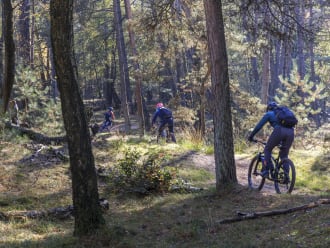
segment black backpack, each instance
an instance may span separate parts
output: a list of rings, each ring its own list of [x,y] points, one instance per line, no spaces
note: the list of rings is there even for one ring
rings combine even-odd
[[[292,128],[293,127],[298,123],[298,121],[294,114],[289,108],[285,106],[282,106],[275,109],[275,113],[280,125],[284,127]]]

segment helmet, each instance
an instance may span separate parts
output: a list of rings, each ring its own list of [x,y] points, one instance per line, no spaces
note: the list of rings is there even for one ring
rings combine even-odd
[[[113,108],[111,107],[108,108],[109,111],[113,111]]]
[[[267,106],[267,111],[273,110],[277,108],[278,106],[276,102],[269,102]]]
[[[160,108],[164,107],[163,103],[157,103],[156,106],[156,108]]]

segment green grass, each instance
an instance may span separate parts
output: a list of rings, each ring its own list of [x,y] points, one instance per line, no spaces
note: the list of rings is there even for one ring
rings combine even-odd
[[[330,194],[330,180],[329,182],[330,174],[330,169],[328,169],[329,161],[323,161],[323,154],[322,150],[312,152],[307,150],[294,150],[290,155],[295,164],[297,175],[296,186],[303,189],[307,191],[309,190],[323,194]]]

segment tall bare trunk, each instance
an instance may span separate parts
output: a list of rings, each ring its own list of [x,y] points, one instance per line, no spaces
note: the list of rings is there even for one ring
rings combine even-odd
[[[3,79],[4,68],[3,67],[3,55],[4,39],[4,25],[1,25],[0,45],[0,99],[2,99],[2,95]],[[4,13],[3,2],[1,2],[0,7],[1,19],[1,23],[4,23]]]
[[[58,80],[58,85],[60,93],[63,118],[67,136],[70,160],[70,166],[72,177],[72,194],[75,217],[74,235],[79,236],[83,236],[92,233],[104,223],[99,203],[99,197],[97,183],[97,179],[89,132],[83,102],[81,96],[77,78],[78,78],[74,56],[73,35],[73,0],[51,0],[50,5],[51,27],[51,42],[53,50],[56,73]]]
[[[18,38],[19,36],[18,50],[18,54],[22,60],[24,66],[26,66],[30,64],[30,0],[23,0],[20,7],[20,12],[18,24],[18,29],[19,33]]]
[[[32,13],[31,20],[31,24],[30,41],[31,41],[30,46],[29,56],[30,64],[33,69],[34,65],[34,44],[35,38],[34,40],[35,24],[35,1],[33,0],[31,0],[31,9]]]
[[[297,39],[296,43],[297,49],[297,59],[298,71],[301,79],[304,79],[306,72],[305,64],[304,51],[304,42],[303,37],[304,21],[304,4],[302,0],[298,0],[296,4],[297,4],[296,8],[295,8],[297,23]]]
[[[127,88],[129,80],[128,75],[128,70],[126,52],[122,26],[122,18],[120,6],[120,0],[113,0],[114,12],[114,16],[116,35],[116,42],[118,51],[119,61],[119,68],[121,83],[121,110],[124,116],[125,120],[125,129],[126,133],[129,133],[131,129],[131,125],[129,113],[128,102],[129,101],[127,92],[128,92]]]
[[[140,67],[138,59],[138,53],[136,48],[135,39],[135,34],[131,25],[132,17],[131,5],[130,0],[125,0],[126,13],[128,21],[128,28],[129,36],[130,40],[131,52],[133,56],[133,66],[135,71],[134,71],[133,75],[135,79],[136,88],[135,89],[135,94],[137,106],[138,113],[139,127],[140,135],[142,138],[145,134],[145,121],[143,108],[142,91],[142,79]]]
[[[264,47],[263,50],[263,62],[262,71],[261,90],[261,102],[265,104],[268,102],[269,87],[270,81],[270,57],[271,59],[270,44],[271,42],[269,33],[267,33],[266,36],[266,40],[267,40],[269,44]],[[264,7],[264,25],[269,25],[270,21],[269,11],[267,7]]]
[[[208,48],[210,57],[211,69],[211,77],[213,93],[214,109],[213,115],[214,129],[214,143],[216,174],[216,188],[218,190],[231,184],[237,184],[237,179],[234,155],[233,136],[233,131],[232,126],[230,90],[228,70],[228,63],[225,39],[224,26],[222,12],[222,4],[220,0],[204,0],[204,5],[205,11],[208,42]]]
[[[270,51],[269,47],[265,47],[263,51],[263,59],[262,76],[261,95],[261,102],[265,104],[268,102],[268,93],[270,81]]]
[[[13,36],[13,9],[11,4],[11,0],[3,0],[4,23],[3,22],[4,28],[5,54],[4,59],[4,82],[2,86],[3,111],[6,112],[14,83],[15,77],[15,46]]]

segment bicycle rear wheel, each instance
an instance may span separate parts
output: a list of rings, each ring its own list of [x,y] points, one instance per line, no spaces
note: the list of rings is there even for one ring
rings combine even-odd
[[[255,190],[259,190],[260,191],[263,187],[265,182],[265,178],[264,178],[259,174],[261,174],[262,166],[262,162],[260,159],[259,154],[257,154],[251,161],[248,171],[248,183],[250,188]]]
[[[296,174],[295,167],[293,163],[290,159],[285,159],[278,164],[275,169],[274,177],[275,177],[274,183],[275,189],[278,194],[285,193],[291,193],[294,187],[296,178]],[[285,173],[284,166],[287,166],[289,170],[289,178],[286,178]]]

